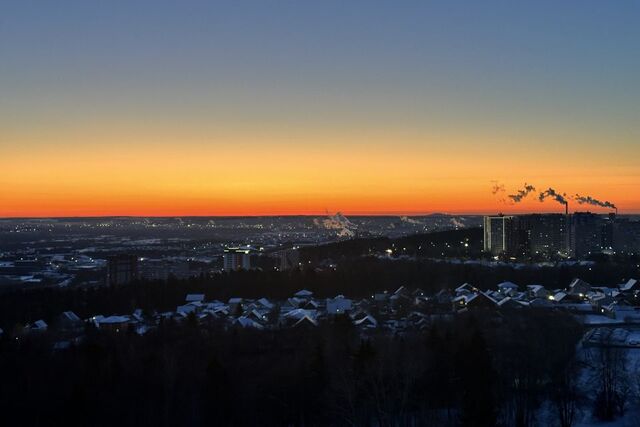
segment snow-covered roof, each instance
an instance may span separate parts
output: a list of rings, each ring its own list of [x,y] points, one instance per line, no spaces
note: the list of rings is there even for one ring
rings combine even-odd
[[[194,305],[188,304],[186,305],[179,306],[176,308],[176,312],[180,314],[187,314],[193,312],[195,312],[196,308]]]
[[[395,295],[406,294],[408,293],[407,288],[406,290],[405,286],[400,286],[394,293]]]
[[[638,283],[636,279],[629,279],[626,283],[620,286],[621,291],[625,291],[632,290],[637,283]]]
[[[306,290],[303,289],[295,293],[294,296],[300,298],[311,297],[313,294],[313,292]]]
[[[565,292],[556,292],[558,293],[554,294],[552,299],[555,301],[560,301],[564,299],[567,295]]]
[[[205,295],[203,294],[188,294],[185,299],[187,303],[188,302],[200,302],[204,301],[205,297]]]
[[[318,326],[318,321],[315,319],[309,316],[306,315],[302,317],[291,326],[296,327],[306,325]]]
[[[504,288],[513,289],[517,289],[518,287],[519,286],[514,283],[509,281],[505,281],[497,285],[497,287],[502,289]]]
[[[375,327],[377,327],[378,323],[376,319],[371,315],[367,315],[353,322],[357,326],[365,325],[369,325]]]
[[[257,320],[261,320],[259,321],[265,320],[266,314],[268,313],[264,312],[261,312],[255,309],[250,311],[245,312],[244,316],[242,317],[251,317],[251,316]]]
[[[466,292],[473,291],[474,289],[474,288],[471,284],[467,283],[465,283],[455,289],[455,292]]]
[[[82,320],[72,311],[66,311],[62,313],[62,317],[63,317],[68,320],[74,322],[78,322]]]
[[[312,299],[311,298],[304,306],[305,308],[312,307],[317,309],[320,305],[320,303]]]
[[[285,314],[284,315],[285,318],[289,318],[300,319],[306,316],[310,317],[315,318],[317,314],[317,310],[312,310],[298,309],[300,308],[289,311]]]
[[[273,303],[271,303],[268,299],[264,298],[262,298],[258,300],[257,301],[258,304],[270,309],[273,307]]]
[[[34,322],[31,327],[32,329],[43,330],[48,328],[48,327],[47,323],[43,320],[42,321],[41,319]]]
[[[112,324],[125,323],[129,321],[129,317],[125,316],[115,315],[114,315],[107,317],[103,317],[100,319],[96,319],[97,324]]]
[[[591,286],[590,284],[582,280],[582,279],[577,278],[573,280],[569,286],[570,289],[573,289],[579,286],[590,288]]]

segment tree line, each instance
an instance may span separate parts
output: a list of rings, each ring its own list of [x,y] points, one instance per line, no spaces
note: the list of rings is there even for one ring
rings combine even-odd
[[[397,336],[378,334],[363,337],[347,319],[339,318],[315,328],[262,331],[227,329],[217,323],[199,324],[193,316],[180,325],[168,320],[142,337],[133,332],[107,333],[88,327],[82,342],[65,350],[51,351],[52,337],[46,334],[0,341],[0,363],[3,379],[0,383],[0,418],[10,425],[147,425],[170,426],[242,425],[485,426],[530,426],[537,422],[572,426],[582,401],[575,389],[577,374],[576,348],[582,329],[570,316],[560,313],[519,312],[496,317],[494,313],[472,313],[434,324],[424,331]],[[551,411],[540,411],[544,404],[550,405]]]

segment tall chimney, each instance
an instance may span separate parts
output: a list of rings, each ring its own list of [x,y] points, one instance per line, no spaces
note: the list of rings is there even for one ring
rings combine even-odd
[[[568,203],[569,202],[565,203],[565,214],[567,215],[569,214],[569,210]]]

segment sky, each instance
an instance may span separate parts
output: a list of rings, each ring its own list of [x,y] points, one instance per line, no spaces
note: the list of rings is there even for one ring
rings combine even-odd
[[[377,214],[562,212],[565,208],[549,199],[543,203],[531,196],[518,205],[504,201],[526,182],[570,195],[580,194],[615,203],[621,213],[640,213],[640,1],[405,1],[354,0],[292,1],[0,0],[0,217],[135,215],[149,216],[311,214],[340,211],[346,214]],[[607,211],[570,202],[571,210]],[[493,195],[494,184],[504,185],[505,191]]]

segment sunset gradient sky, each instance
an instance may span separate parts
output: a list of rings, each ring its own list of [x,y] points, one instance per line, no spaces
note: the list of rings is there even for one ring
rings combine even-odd
[[[491,193],[492,180],[505,185],[507,192],[515,192],[524,182],[612,201],[625,213],[640,213],[640,2],[626,1],[364,1],[176,1],[8,0],[0,2],[0,216],[198,215],[314,214],[340,210],[347,214],[483,213],[564,210],[559,204],[531,199],[512,206]]]

